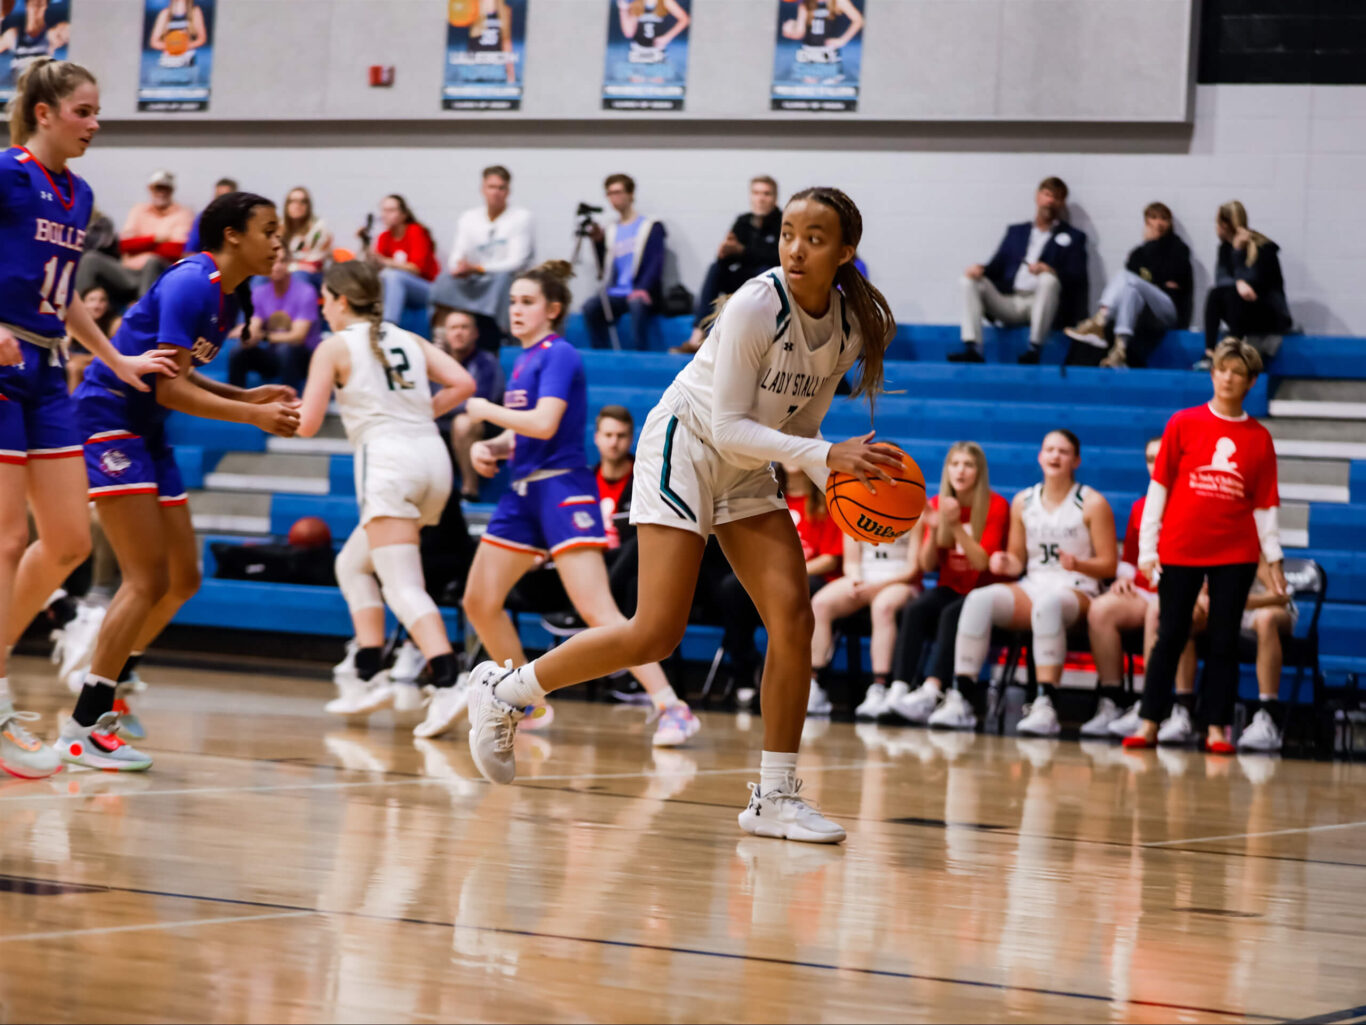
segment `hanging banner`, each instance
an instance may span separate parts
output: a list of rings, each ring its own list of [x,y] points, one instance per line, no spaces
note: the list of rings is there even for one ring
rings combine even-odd
[[[69,39],[70,3],[65,0],[12,0],[1,7],[0,24],[0,109],[12,100],[19,77],[34,59],[49,56],[61,60],[66,59]]]
[[[213,31],[216,0],[145,0],[144,24],[138,100],[139,112],[198,112],[207,110],[209,106],[213,50]]]
[[[862,54],[865,0],[779,0],[777,41],[775,54],[771,110],[832,112],[852,112],[857,110]]]
[[[528,0],[448,0],[447,55],[443,91],[443,108],[447,110],[516,110],[520,108],[523,93],[526,21]]]
[[[603,91],[603,110],[682,110],[685,102],[688,56],[688,30],[691,19],[691,0],[608,0],[608,34]]]

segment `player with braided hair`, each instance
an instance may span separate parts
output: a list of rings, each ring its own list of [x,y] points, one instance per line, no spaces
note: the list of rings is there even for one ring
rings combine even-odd
[[[823,490],[831,468],[887,482],[900,457],[872,443],[872,434],[833,444],[820,438],[819,428],[845,372],[860,365],[856,393],[873,399],[882,387],[883,358],[896,326],[885,298],[851,265],[864,228],[858,208],[846,194],[830,187],[797,192],[784,209],[779,247],[781,267],[756,277],[739,289],[721,310],[698,354],[674,381],[646,422],[638,445],[632,523],[637,524],[640,564],[639,605],[634,619],[581,633],[529,665],[510,671],[488,661],[475,668],[470,682],[471,750],[478,769],[493,782],[508,783],[514,776],[513,738],[526,707],[543,704],[547,692],[670,655],[683,636],[707,539],[714,532],[770,635],[763,677],[764,745],[759,778],[739,825],[755,835],[825,843],[841,842],[846,832],[802,799],[795,769],[809,689],[813,619],[802,547],[770,466],[775,461],[798,465]]]
[[[423,708],[422,694],[412,683],[390,682],[381,670],[387,603],[428,661],[434,706],[444,706],[458,681],[458,667],[440,612],[427,591],[419,549],[420,528],[438,523],[449,499],[453,478],[451,462],[434,420],[474,395],[475,381],[454,358],[417,336],[382,320],[383,290],[379,274],[363,261],[333,264],[323,283],[323,315],[334,332],[314,353],[302,401],[300,434],[312,437],[323,423],[334,388],[345,432],[356,449],[356,481],[361,520],[336,558],[336,578],[350,610],[357,641],[354,669],[336,676],[339,695],[326,708],[335,715],[364,716],[391,705],[400,713]],[[435,735],[426,721],[413,731],[420,737]],[[443,387],[433,397],[429,379]]]

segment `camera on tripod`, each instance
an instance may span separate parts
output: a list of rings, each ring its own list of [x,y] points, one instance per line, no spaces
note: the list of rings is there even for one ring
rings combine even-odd
[[[605,208],[585,203],[579,202],[576,212],[577,223],[575,233],[576,238],[590,237],[590,230],[594,223],[593,216],[603,212]]]

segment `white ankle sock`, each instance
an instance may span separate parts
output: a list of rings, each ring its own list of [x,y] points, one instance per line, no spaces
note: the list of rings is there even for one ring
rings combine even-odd
[[[663,689],[650,695],[651,700],[654,706],[660,711],[664,711],[681,702],[672,686],[667,685]]]
[[[495,696],[506,703],[517,708],[543,705],[546,700],[546,693],[541,687],[536,677],[533,663],[529,663],[516,669],[497,684],[494,689]]]
[[[797,761],[797,753],[773,752],[765,750],[761,754],[760,786],[761,793],[766,793],[775,788],[781,787],[794,778]]]
[[[7,677],[0,677],[0,703],[4,703],[12,700],[12,696],[10,691]]]

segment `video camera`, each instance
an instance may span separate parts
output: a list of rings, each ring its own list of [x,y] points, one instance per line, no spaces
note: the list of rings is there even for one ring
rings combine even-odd
[[[604,207],[596,206],[583,202],[579,202],[575,216],[578,221],[575,231],[575,238],[582,238],[589,237],[594,215],[604,212]]]

